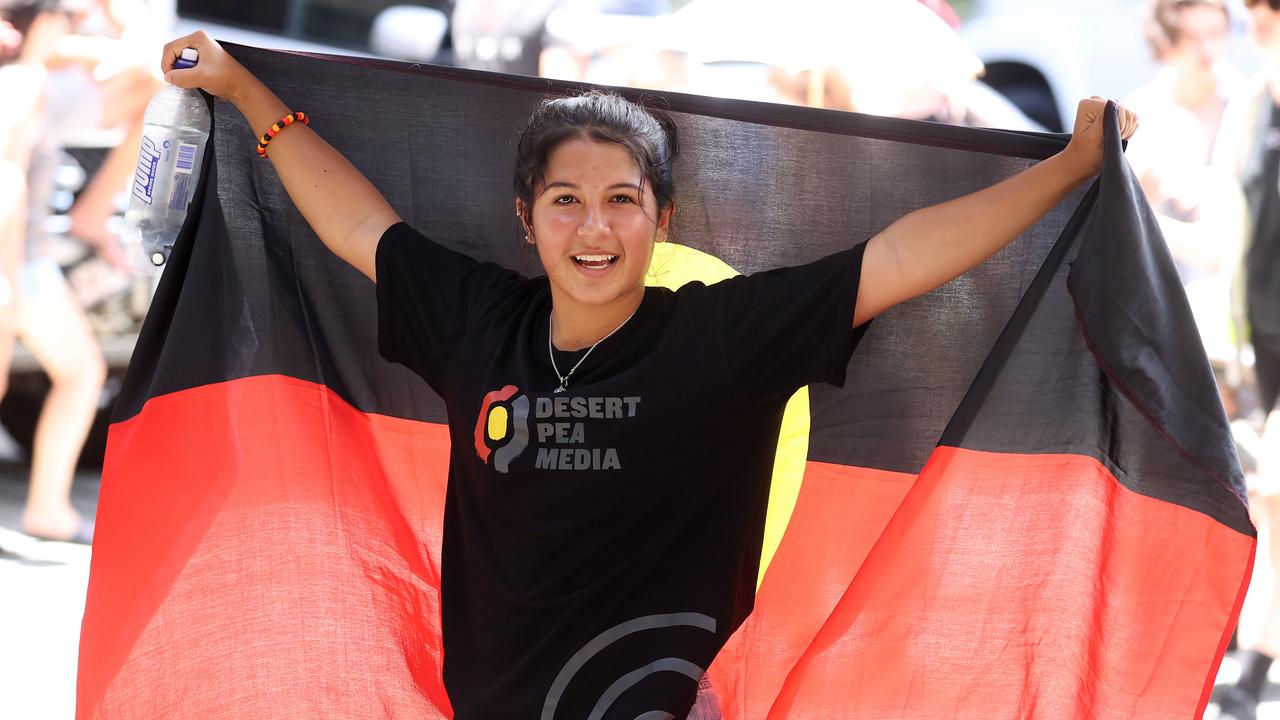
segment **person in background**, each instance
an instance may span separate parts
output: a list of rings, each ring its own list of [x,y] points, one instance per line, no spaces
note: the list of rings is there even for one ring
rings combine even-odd
[[[547,17],[545,40],[539,63],[539,74],[544,77],[609,85],[684,92],[689,92],[688,58],[686,54],[665,46],[661,41],[666,31],[663,23],[669,20],[672,9],[669,0],[570,0],[555,10]]]
[[[1125,102],[1149,119],[1147,131],[1128,147],[1126,154],[1156,215],[1181,277],[1206,350],[1218,378],[1220,393],[1242,450],[1256,444],[1256,432],[1236,415],[1240,406],[1236,394],[1241,381],[1240,364],[1231,326],[1230,289],[1234,273],[1231,244],[1222,242],[1223,224],[1203,216],[1202,207],[1212,188],[1211,158],[1228,101],[1243,86],[1244,76],[1226,61],[1231,17],[1225,0],[1149,0],[1144,23],[1145,35],[1155,58],[1162,66],[1157,76],[1131,93]]]
[[[57,150],[48,134],[45,69],[56,62],[58,44],[65,36],[68,21],[63,13],[42,11],[18,25],[7,23],[20,33],[16,64],[43,81],[25,89],[32,102],[16,103],[9,91],[0,92],[7,102],[0,106],[0,126],[12,125],[32,129],[10,142],[18,142],[25,185],[25,222],[10,221],[21,241],[17,245],[25,254],[18,277],[17,335],[49,376],[51,386],[36,427],[31,460],[30,488],[22,519],[22,531],[39,539],[92,543],[93,525],[72,506],[70,497],[75,467],[97,409],[106,375],[105,361],[84,312],[74,297],[56,261],[40,254],[37,242],[48,209]],[[5,383],[10,354],[4,353]]]
[[[18,272],[23,260],[23,248],[26,228],[27,190],[26,177],[36,125],[34,121],[45,79],[43,66],[39,63],[21,62],[22,34],[9,22],[0,19],[0,96],[4,97],[9,111],[0,114],[0,397],[4,392],[12,350],[17,329]]]
[[[1221,242],[1215,241],[1211,232],[1196,232],[1209,179],[1211,154],[1228,100],[1243,80],[1239,72],[1224,61],[1228,43],[1229,17],[1225,0],[1149,0],[1145,32],[1154,56],[1164,66],[1153,80],[1132,92],[1125,103],[1140,111],[1147,120],[1146,132],[1128,148],[1126,155],[1138,175],[1151,205],[1155,208],[1184,283],[1218,271],[1221,266]]]
[[[143,113],[152,96],[164,86],[153,56],[169,30],[141,0],[62,0],[58,14],[65,18],[66,28],[45,61],[50,75],[46,90],[48,129],[55,142],[84,133],[114,132],[121,137],[66,214],[71,222],[66,234],[83,242],[120,271],[128,267],[116,230],[108,225],[116,210],[116,201],[132,176],[143,129]]]
[[[866,49],[849,60],[824,68],[792,73],[779,66],[772,69],[768,79],[783,101],[795,104],[958,125],[1028,131],[1045,130],[995,90],[979,80],[986,68],[946,21],[941,9],[929,3],[896,2],[879,5],[872,3],[851,4],[845,12],[850,14],[845,23],[858,27],[864,38],[854,42]]]
[[[1265,70],[1232,99],[1223,114],[1212,165],[1211,192],[1204,211],[1209,222],[1220,222],[1226,267],[1237,271],[1234,310],[1239,339],[1247,339],[1253,353],[1259,405],[1266,416],[1262,440],[1257,449],[1257,480],[1251,489],[1251,509],[1265,537],[1273,572],[1280,571],[1280,0],[1247,0],[1254,38],[1265,59]],[[1273,660],[1280,651],[1280,592],[1272,592],[1261,636],[1243,656],[1240,680],[1220,694],[1220,717],[1232,720],[1254,720]]]

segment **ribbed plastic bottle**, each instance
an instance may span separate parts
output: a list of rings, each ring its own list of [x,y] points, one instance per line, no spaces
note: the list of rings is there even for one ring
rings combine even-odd
[[[200,175],[200,168],[211,127],[209,108],[200,91],[168,85],[154,96],[145,110],[143,134],[127,212],[125,216],[122,238],[137,270],[153,274],[160,272],[167,261],[177,236],[183,224]],[[174,65],[175,70],[196,66],[199,53],[193,48],[185,48]]]

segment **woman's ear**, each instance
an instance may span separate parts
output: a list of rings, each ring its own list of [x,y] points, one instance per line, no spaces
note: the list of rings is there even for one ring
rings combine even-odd
[[[670,223],[676,208],[674,201],[661,211],[660,210],[655,237],[655,242],[664,242],[668,240]]]
[[[525,235],[525,241],[530,244],[534,244],[535,240],[530,222],[530,218],[528,209],[523,200],[517,198],[515,201],[515,213],[520,222]]]

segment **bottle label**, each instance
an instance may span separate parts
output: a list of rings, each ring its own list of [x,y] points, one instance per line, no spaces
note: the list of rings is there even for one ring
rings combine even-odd
[[[161,150],[152,139],[144,135],[142,139],[133,185],[133,195],[149,205],[153,203],[153,194]]]
[[[197,145],[188,143],[178,143],[176,154],[175,168],[176,172],[189,174],[192,173],[196,158]]]
[[[186,174],[179,173],[174,175],[173,181],[173,190],[170,198],[169,207],[174,210],[182,212],[186,212],[189,199],[188,194],[191,177],[189,170]]]

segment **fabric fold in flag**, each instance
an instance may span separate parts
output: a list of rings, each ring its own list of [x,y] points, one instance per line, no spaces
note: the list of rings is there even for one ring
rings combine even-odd
[[[791,399],[779,438],[753,611],[722,648],[708,674],[726,719],[1200,717],[1249,579],[1255,542],[1233,446],[1191,315],[1159,231],[1112,133],[1102,173],[994,258],[950,284],[877,317],[852,357],[844,387],[813,385]],[[287,198],[272,169],[251,151],[255,133],[231,105],[214,101],[214,130],[197,195],[143,329],[110,432],[80,656],[78,718],[298,716],[452,718],[442,676],[440,553],[450,444],[444,402],[420,378],[378,356],[374,285],[325,249]],[[1063,148],[1064,137],[977,130],[784,106],[623,90],[670,109],[683,134],[672,241],[654,257],[649,282],[671,287],[815,260],[863,241],[906,212],[988,186]],[[291,106],[309,109],[313,128],[364,172],[410,225],[451,248],[532,276],[538,259],[524,244],[509,190],[516,132],[541,97],[575,89],[549,81],[374,60],[289,54],[229,45],[229,51]],[[543,720],[568,716],[549,700]]]

